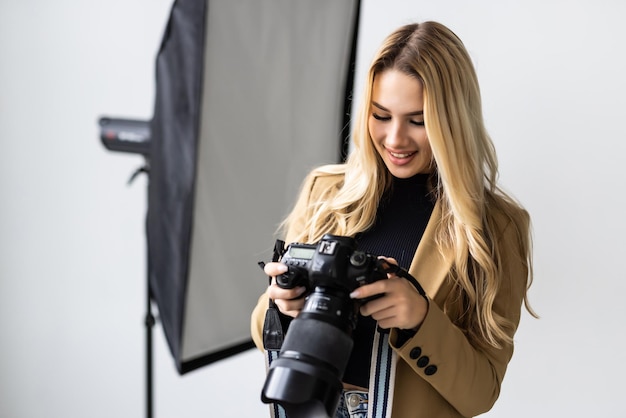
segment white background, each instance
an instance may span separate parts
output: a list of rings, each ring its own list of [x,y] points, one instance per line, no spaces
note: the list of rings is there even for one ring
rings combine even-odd
[[[97,121],[100,115],[148,119],[152,113],[154,90],[154,61],[172,2],[168,0],[109,0],[105,2],[23,0],[0,1],[0,418],[63,417],[139,417],[144,415],[144,343],[146,178],[141,176],[129,187],[125,182],[143,162],[139,156],[107,152],[99,143]],[[626,373],[625,334],[626,303],[624,192],[626,179],[623,169],[626,146],[626,62],[624,55],[626,5],[617,1],[435,1],[363,0],[356,97],[362,83],[362,74],[382,38],[400,24],[431,19],[445,23],[462,38],[474,60],[481,83],[486,123],[499,151],[502,184],[523,202],[533,217],[535,236],[535,283],[529,296],[541,320],[524,315],[516,340],[516,352],[503,385],[501,397],[489,417],[626,417],[623,383]],[[261,353],[251,351],[180,377],[176,373],[160,327],[155,327],[155,417],[264,417],[267,409],[258,399],[264,375]]]

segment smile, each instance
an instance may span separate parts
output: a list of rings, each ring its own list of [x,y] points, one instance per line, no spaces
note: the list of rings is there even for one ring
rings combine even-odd
[[[388,151],[391,156],[395,158],[402,159],[407,158],[411,156],[417,152],[403,153],[396,153],[389,151]]]

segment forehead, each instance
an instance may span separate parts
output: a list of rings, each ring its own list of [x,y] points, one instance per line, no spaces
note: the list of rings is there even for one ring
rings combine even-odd
[[[372,101],[388,109],[393,112],[403,113],[407,113],[419,110],[423,110],[423,87],[421,81],[398,70],[388,69],[375,75],[372,88]]]

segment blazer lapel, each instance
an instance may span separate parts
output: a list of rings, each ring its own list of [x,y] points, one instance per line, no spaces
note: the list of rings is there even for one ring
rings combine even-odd
[[[441,222],[442,216],[442,208],[439,199],[435,205],[423,236],[418,247],[409,269],[410,274],[416,278],[430,298],[434,299],[451,268],[453,260],[453,253],[452,248],[448,247],[441,248],[437,245],[436,238],[437,229]]]

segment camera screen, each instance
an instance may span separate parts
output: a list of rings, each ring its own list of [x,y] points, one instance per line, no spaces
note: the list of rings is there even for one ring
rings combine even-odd
[[[312,248],[294,247],[293,246],[289,248],[289,253],[290,257],[294,258],[307,259],[311,259],[313,256],[315,252],[315,248]]]

